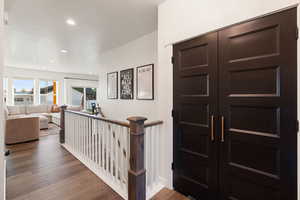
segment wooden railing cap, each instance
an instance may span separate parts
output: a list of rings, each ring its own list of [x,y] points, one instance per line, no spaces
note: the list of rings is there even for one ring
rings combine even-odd
[[[133,122],[139,123],[143,122],[147,120],[148,119],[144,117],[134,116],[135,117],[131,117],[127,118],[128,121]]]
[[[145,129],[146,128],[159,125],[163,124],[163,121],[152,121],[154,122],[145,123],[144,127],[145,125]]]
[[[65,110],[65,112],[70,113],[76,114],[82,116],[98,120],[114,124],[119,125],[124,127],[128,127],[128,128],[130,127],[128,122],[119,121],[115,120],[111,120],[106,118],[98,117],[100,116],[95,116],[90,114],[77,111],[67,110]]]

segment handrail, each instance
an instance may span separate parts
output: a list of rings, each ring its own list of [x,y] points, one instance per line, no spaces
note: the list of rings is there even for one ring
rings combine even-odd
[[[145,123],[144,127],[146,128],[154,126],[163,124],[163,121],[161,121],[157,120],[159,121],[148,122],[150,123]]]
[[[65,112],[67,112],[77,114],[83,116],[88,117],[99,120],[106,122],[107,122],[129,128],[130,127],[129,123],[120,121],[114,120],[109,119],[97,116],[86,113],[80,112],[79,111],[65,110]],[[154,126],[163,124],[163,121],[159,120],[155,121],[153,121],[151,122],[145,123],[144,127],[146,128]]]
[[[90,114],[77,111],[67,110],[64,111],[67,112],[72,113],[87,117],[99,120],[110,123],[118,125],[125,127],[129,127],[127,128],[131,127],[129,125],[129,123],[115,120],[112,120],[108,119],[93,115]]]

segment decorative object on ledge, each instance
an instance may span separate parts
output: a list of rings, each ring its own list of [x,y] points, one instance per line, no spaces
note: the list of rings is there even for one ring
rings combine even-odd
[[[110,99],[118,99],[118,72],[111,72],[113,73],[108,73],[107,76],[107,98]]]
[[[120,91],[121,99],[133,99],[134,97],[134,69],[132,68],[130,69],[124,70],[120,72]]]
[[[150,65],[146,65],[138,67],[137,68],[137,99],[140,100],[154,100],[154,64],[148,64]]]

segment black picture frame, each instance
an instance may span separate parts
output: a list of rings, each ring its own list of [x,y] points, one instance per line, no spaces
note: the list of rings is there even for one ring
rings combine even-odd
[[[118,93],[119,95],[118,88],[118,72],[110,72],[112,73],[107,73],[107,98],[110,99],[118,99]],[[112,96],[110,96],[110,92],[108,91],[110,91],[110,87],[113,87],[110,85],[109,78],[111,77],[108,77],[113,75],[116,75],[115,86],[116,87],[115,90],[115,94],[112,98]]]
[[[120,99],[129,100],[134,99],[134,68],[129,68],[131,69],[128,69],[120,71]]]
[[[136,86],[137,84],[136,92],[136,96],[137,100],[154,100],[154,64],[149,64],[141,66],[140,66],[136,68]],[[151,95],[148,97],[142,97],[140,91],[140,87],[138,86],[142,85],[139,79],[140,70],[144,68],[149,68],[150,66],[152,73],[150,73],[151,77],[150,78],[151,82],[150,85],[147,86],[148,90],[150,87],[151,91]],[[147,90],[146,88],[145,90]]]

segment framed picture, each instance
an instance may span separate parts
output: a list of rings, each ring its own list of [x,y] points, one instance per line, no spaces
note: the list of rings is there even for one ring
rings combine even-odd
[[[110,99],[118,99],[118,72],[111,72],[113,73],[108,73],[107,76],[107,98]]]
[[[137,99],[140,100],[154,100],[154,64],[150,64],[148,65],[137,67]]]
[[[132,68],[130,69],[124,70],[120,72],[120,93],[121,99],[133,99],[134,97],[134,69]]]

